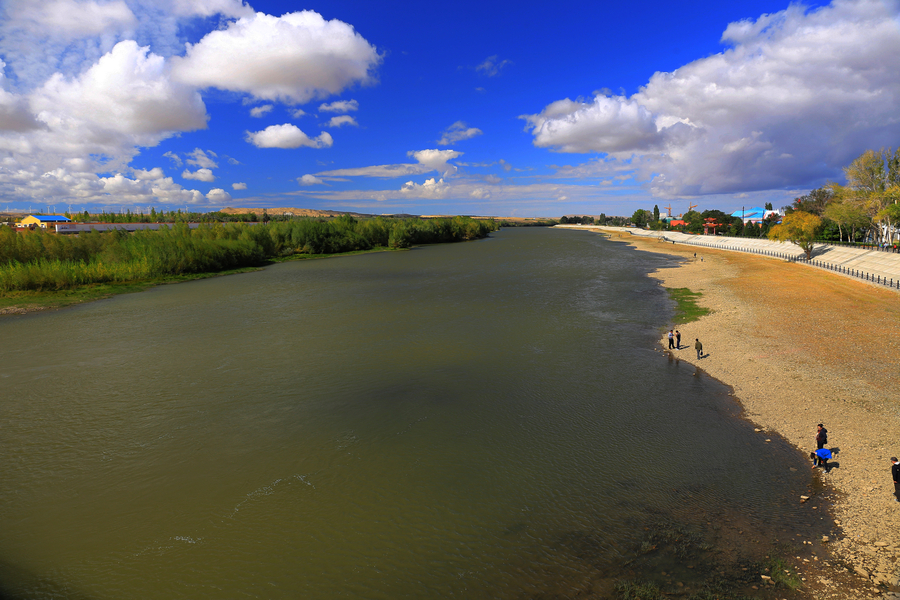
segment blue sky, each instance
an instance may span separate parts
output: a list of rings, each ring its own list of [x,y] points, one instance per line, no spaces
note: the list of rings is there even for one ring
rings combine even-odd
[[[730,211],[771,201],[778,207],[828,181],[842,181],[842,168],[863,151],[900,144],[900,0],[849,0],[830,3],[740,2],[547,4],[535,3],[309,2],[207,0],[4,0],[0,10],[0,208],[145,209],[149,207],[212,210],[225,206],[315,208],[376,213],[459,214],[556,217],[565,214],[631,215],[636,209],[670,206],[679,215],[691,204]]]

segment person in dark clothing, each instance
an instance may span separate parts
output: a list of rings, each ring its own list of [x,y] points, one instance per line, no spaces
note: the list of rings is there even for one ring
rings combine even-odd
[[[703,347],[701,342],[700,342],[698,338],[695,338],[695,348],[697,352],[697,358],[701,360],[703,352]]]
[[[895,490],[894,495],[900,503],[900,463],[896,457],[891,458],[892,463],[891,472]]]
[[[676,349],[680,349],[680,343],[681,335],[679,331],[675,330],[676,345]]]
[[[824,445],[828,443],[827,436],[827,429],[824,428],[823,424],[819,423],[817,426],[816,443],[817,441],[817,449],[822,449]]]

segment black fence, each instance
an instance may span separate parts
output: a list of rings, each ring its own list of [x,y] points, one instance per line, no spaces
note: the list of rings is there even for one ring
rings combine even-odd
[[[900,253],[900,247],[895,244],[877,244],[858,242],[817,241],[815,243],[820,244],[856,248],[863,250],[893,253]]]
[[[677,243],[715,249],[735,251],[782,259],[787,261],[801,263],[864,280],[868,282],[889,287],[895,289],[900,289],[900,279],[896,280],[889,278],[815,259],[807,260],[805,256],[772,251],[768,249],[754,248],[745,248],[730,246],[726,244],[707,243],[694,241],[676,241],[664,236],[660,239]],[[866,248],[866,250],[876,250],[876,248]],[[890,251],[889,247],[883,251]],[[844,244],[851,247],[851,244]]]

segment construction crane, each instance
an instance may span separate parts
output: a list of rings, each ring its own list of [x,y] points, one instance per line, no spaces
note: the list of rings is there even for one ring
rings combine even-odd
[[[689,205],[688,212],[689,212],[694,208],[698,207],[698,205],[693,205],[689,203]]]
[[[664,208],[667,210],[667,216],[672,217],[672,210],[671,205],[668,205],[663,207]]]

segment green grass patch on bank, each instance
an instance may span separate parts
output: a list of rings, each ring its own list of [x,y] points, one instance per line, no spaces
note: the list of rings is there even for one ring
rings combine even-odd
[[[163,277],[143,281],[125,282],[117,282],[83,285],[68,289],[43,291],[14,291],[0,293],[0,316],[46,310],[59,309],[123,294],[141,292],[156,286],[254,271],[259,270],[259,267],[246,267],[219,272],[186,274]]]
[[[700,292],[695,292],[687,288],[668,288],[667,291],[669,296],[676,304],[674,323],[680,325],[692,322],[710,313],[710,309],[700,306],[698,302],[702,295]]]

